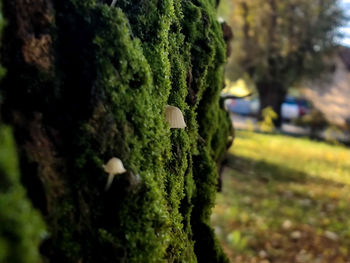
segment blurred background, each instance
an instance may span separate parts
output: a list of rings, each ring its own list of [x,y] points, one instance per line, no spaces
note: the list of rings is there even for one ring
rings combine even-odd
[[[230,149],[221,171],[222,186],[212,218],[216,233],[232,262],[315,262],[319,263],[350,262],[350,222],[348,218],[350,211],[350,122],[350,1],[319,0],[222,0],[219,7],[219,20],[223,25],[225,37],[231,39],[230,54],[226,68],[226,85],[220,97],[230,115],[236,131],[234,144]]]

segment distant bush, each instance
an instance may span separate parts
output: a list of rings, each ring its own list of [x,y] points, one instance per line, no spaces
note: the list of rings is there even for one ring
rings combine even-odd
[[[313,138],[317,136],[317,133],[321,130],[326,128],[329,124],[326,118],[322,112],[316,109],[312,109],[310,113],[303,116],[295,121],[294,123],[299,126],[305,127],[309,127],[310,129],[310,136]]]
[[[269,106],[262,110],[262,121],[259,122],[259,126],[261,131],[264,132],[272,132],[275,130],[274,119],[275,121],[278,117],[277,113]]]

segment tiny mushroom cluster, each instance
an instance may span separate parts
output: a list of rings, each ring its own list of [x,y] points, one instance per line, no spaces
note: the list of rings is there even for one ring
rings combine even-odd
[[[170,128],[178,128],[183,129],[187,126],[186,125],[183,114],[179,108],[174,106],[168,105],[167,105],[165,109],[165,116],[166,120],[169,124]],[[126,172],[127,172],[122,162],[119,158],[113,157],[103,166],[105,172],[108,173],[108,178],[107,183],[105,188],[106,192],[110,187],[113,181],[114,177],[118,174],[122,174]],[[137,182],[140,178],[139,175],[138,175],[134,178],[137,178]],[[115,4],[115,1],[112,2]]]

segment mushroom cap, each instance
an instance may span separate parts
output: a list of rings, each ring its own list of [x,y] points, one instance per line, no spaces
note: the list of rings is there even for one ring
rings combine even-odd
[[[115,175],[117,174],[121,174],[126,172],[126,170],[124,167],[122,162],[119,158],[113,157],[108,161],[106,165],[104,165],[104,171],[109,174]]]
[[[174,106],[168,105],[167,104],[165,111],[165,115],[166,119],[169,124],[170,128],[179,128],[183,129],[186,127],[186,123],[185,123],[183,114],[179,108]]]

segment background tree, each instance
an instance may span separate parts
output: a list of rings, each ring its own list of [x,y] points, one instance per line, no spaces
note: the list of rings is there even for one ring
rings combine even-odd
[[[324,55],[334,47],[337,34],[337,28],[344,19],[342,11],[335,0],[292,0],[288,1],[280,0],[228,0],[233,7],[233,11],[228,17],[229,23],[233,28],[235,36],[233,43],[234,51],[229,61],[227,77],[234,79],[247,73],[255,84],[259,94],[261,110],[270,105],[280,117],[281,105],[289,87],[295,84],[304,77],[314,77],[319,75],[325,67]]]
[[[7,25],[4,32],[1,53],[1,61],[7,71],[0,87],[2,95],[1,120],[12,128],[14,136],[12,141],[9,128],[0,127],[0,158],[6,153],[9,159],[0,159],[0,262],[9,262],[14,258],[4,256],[4,248],[11,255],[23,255],[13,260],[17,262],[38,262],[38,253],[35,249],[40,238],[45,238],[40,248],[40,257],[47,262],[227,262],[209,223],[211,209],[214,204],[218,174],[216,165],[223,158],[231,127],[227,113],[219,107],[219,95],[222,88],[226,48],[220,24],[216,21],[217,0],[148,0],[117,0],[115,6],[110,6],[113,1],[85,0],[14,0],[4,2],[3,10]],[[102,166],[113,156],[122,159],[127,173],[116,176],[109,190],[105,191],[107,176]],[[185,115],[186,129],[169,129],[164,112],[167,104],[178,106]],[[17,221],[12,217],[1,217],[13,213],[14,205],[2,206],[2,198],[13,191],[20,194],[15,202],[28,208],[18,212]],[[46,231],[43,236],[43,225],[37,213],[33,212],[32,205],[39,211],[46,224]],[[26,244],[32,239],[32,246],[11,246],[12,242],[22,242]],[[25,247],[32,253],[32,257],[24,256]],[[14,145],[16,143],[19,162],[17,166]],[[4,184],[3,178],[11,178],[11,184]],[[11,239],[10,245],[6,244],[6,237]]]

